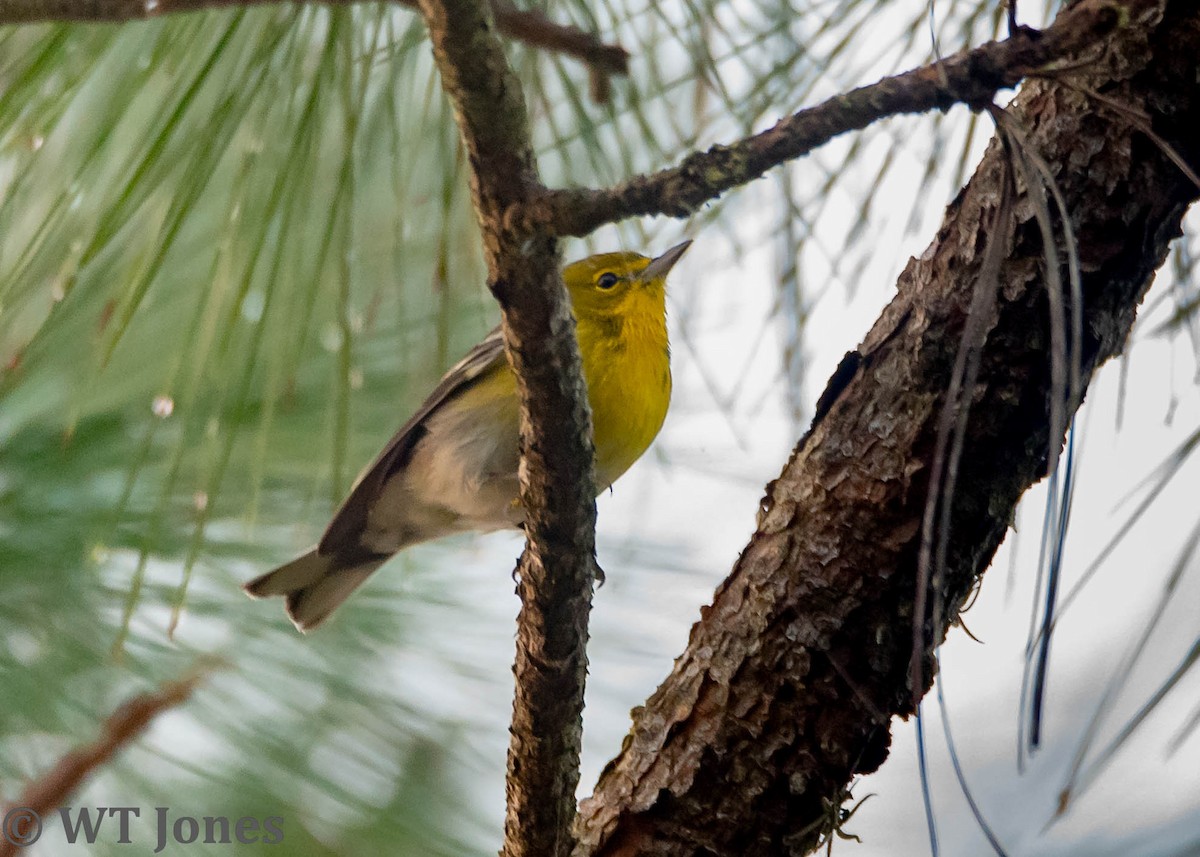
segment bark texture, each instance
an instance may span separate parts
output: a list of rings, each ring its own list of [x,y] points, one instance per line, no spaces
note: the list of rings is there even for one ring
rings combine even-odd
[[[482,233],[491,289],[501,306],[506,350],[515,369],[522,406],[520,473],[528,543],[515,572],[522,605],[518,620],[515,672],[516,688],[508,765],[505,856],[551,857],[571,853],[579,769],[588,616],[597,569],[594,557],[595,496],[591,421],[570,305],[561,280],[561,262],[554,238],[507,227],[503,213],[543,191],[537,175],[521,88],[507,63],[485,0],[420,0],[444,86],[454,105],[471,168],[471,184]]]
[[[635,714],[632,732],[581,809],[577,855],[772,855],[809,853],[832,828],[851,777],[876,769],[888,753],[891,717],[913,712],[909,670],[919,536],[938,421],[987,241],[1005,241],[996,314],[983,355],[952,512],[951,540],[937,621],[925,623],[925,641],[932,646],[953,620],[1006,532],[1019,496],[1044,474],[1049,447],[1064,439],[1048,437],[1049,329],[1042,240],[1028,196],[1019,197],[1010,223],[993,225],[1000,202],[1004,151],[994,143],[969,184],[950,207],[935,241],[901,276],[896,296],[856,352],[849,353],[823,397],[815,422],[763,499],[758,530],[702,615],[671,675]],[[1084,378],[1123,347],[1139,303],[1198,190],[1149,139],[1081,92],[1049,81],[1029,84],[1014,112],[1057,178],[1075,226],[1084,278]],[[1151,114],[1152,127],[1194,165],[1200,158],[1200,13],[1194,3],[1141,4],[1116,27],[1101,62],[1070,81]],[[923,670],[927,690],[932,663]]]

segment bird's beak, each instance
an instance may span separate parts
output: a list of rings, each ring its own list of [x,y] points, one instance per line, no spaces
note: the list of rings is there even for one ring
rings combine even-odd
[[[660,278],[664,278],[692,244],[690,239],[671,248],[658,257],[653,259],[641,273],[640,278],[644,283]]]

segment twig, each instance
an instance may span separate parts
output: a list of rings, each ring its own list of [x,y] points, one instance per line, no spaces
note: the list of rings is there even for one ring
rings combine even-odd
[[[491,0],[492,10],[499,30],[503,34],[530,47],[539,48],[573,57],[586,65],[590,73],[590,95],[598,104],[609,101],[611,76],[628,74],[629,53],[622,46],[605,44],[595,35],[572,26],[555,24],[538,11],[520,10],[509,0]],[[399,0],[404,2],[416,5],[416,0]]]
[[[593,96],[597,94],[597,81],[603,81],[606,88],[610,75],[627,75],[629,54],[622,46],[603,42],[598,36],[570,25],[556,24],[539,11],[518,9],[510,0],[491,0],[492,10],[498,31],[509,38],[532,47],[572,57],[587,65],[593,81]],[[280,5],[286,0],[0,0],[0,24],[12,24],[46,22],[126,22],[215,8],[267,5]],[[349,5],[360,0],[314,0],[326,5],[338,6]],[[419,0],[389,0],[397,4],[417,9]]]
[[[521,494],[528,544],[516,570],[522,606],[518,620],[515,695],[508,768],[504,856],[557,857],[571,852],[581,734],[588,615],[597,568],[594,559],[595,489],[590,417],[571,311],[562,285],[557,242],[542,231],[508,228],[503,213],[545,191],[538,180],[521,89],[493,32],[489,4],[481,0],[420,0],[444,86],[453,103],[472,171],[472,192],[481,227],[491,289],[502,307],[506,350],[517,375],[521,401]]]
[[[202,672],[188,678],[164,684],[156,691],[135,696],[122,703],[102,726],[100,737],[93,742],[73,750],[61,758],[56,765],[27,787],[24,793],[10,806],[5,818],[13,818],[12,813],[19,811],[33,813],[31,817],[44,816],[63,804],[76,789],[94,772],[103,766],[117,753],[135,741],[160,714],[185,702],[203,677]],[[10,857],[18,853],[17,846],[9,836],[0,836],[0,857]],[[11,835],[20,831],[8,831]]]
[[[510,211],[510,220],[543,227],[557,235],[586,235],[605,224],[640,215],[687,217],[726,191],[762,176],[768,169],[797,158],[844,133],[866,127],[889,116],[946,109],[960,103],[976,108],[988,105],[999,90],[1011,87],[1048,64],[1097,45],[1108,35],[1157,6],[1150,0],[1130,0],[1118,6],[1113,0],[1086,0],[1064,12],[1044,31],[1019,28],[1012,36],[837,96],[784,119],[767,131],[687,156],[678,166],[633,178],[613,188],[555,190],[523,210]]]

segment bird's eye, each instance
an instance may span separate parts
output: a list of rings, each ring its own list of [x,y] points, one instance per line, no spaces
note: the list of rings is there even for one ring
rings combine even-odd
[[[610,289],[618,283],[619,279],[616,274],[610,272],[601,274],[597,281],[597,286],[602,289]]]

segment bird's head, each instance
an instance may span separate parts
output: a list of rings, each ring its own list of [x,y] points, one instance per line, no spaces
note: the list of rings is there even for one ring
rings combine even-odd
[[[651,258],[632,252],[616,252],[593,255],[564,267],[563,276],[577,317],[598,316],[629,312],[638,306],[662,306],[667,274],[691,244],[690,240],[675,246],[656,258]]]

